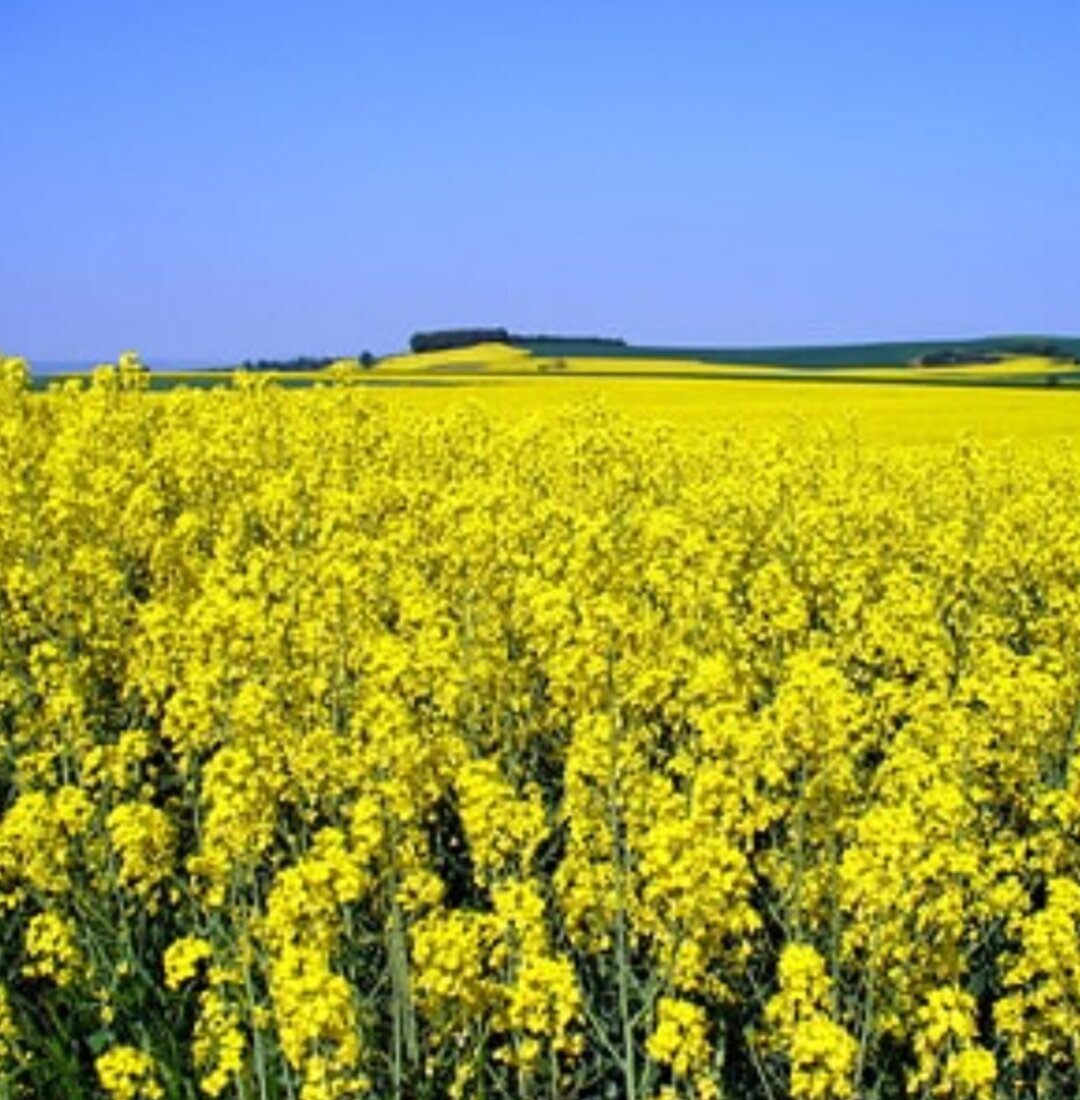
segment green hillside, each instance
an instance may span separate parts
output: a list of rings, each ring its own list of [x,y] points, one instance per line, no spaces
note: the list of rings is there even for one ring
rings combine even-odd
[[[1043,356],[1049,358],[1080,359],[1080,338],[1045,336],[1002,336],[967,340],[888,342],[830,345],[704,348],[647,346],[588,340],[539,339],[515,338],[512,342],[539,357],[571,357],[680,359],[728,364],[763,364],[797,368],[894,367],[905,366],[925,357],[949,355],[975,360],[985,356]]]

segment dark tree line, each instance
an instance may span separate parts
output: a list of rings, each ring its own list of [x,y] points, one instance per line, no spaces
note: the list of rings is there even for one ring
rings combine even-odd
[[[299,356],[287,359],[269,359],[245,360],[239,365],[245,370],[259,372],[276,372],[281,373],[314,371],[324,369],[340,359],[352,357],[340,356]],[[370,351],[365,351],[356,357],[362,367],[368,368],[373,367],[377,361]]]
[[[510,333],[504,328],[463,328],[457,329],[423,331],[414,333],[410,339],[410,349],[415,353],[450,350],[468,347],[483,343],[511,343]]]
[[[538,344],[547,347],[564,346],[568,348],[609,347],[625,347],[625,341],[618,338],[583,336],[547,335],[525,335],[512,333],[504,327],[474,327],[414,332],[410,339],[410,348],[415,353],[452,350],[469,347],[484,343],[499,343],[528,348]]]

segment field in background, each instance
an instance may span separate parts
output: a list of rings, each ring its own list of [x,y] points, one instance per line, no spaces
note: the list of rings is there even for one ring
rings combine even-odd
[[[697,378],[723,380],[754,380],[853,381],[926,384],[1017,385],[1080,385],[1080,367],[1072,359],[1030,355],[1006,357],[997,362],[929,366],[849,362],[838,365],[801,365],[797,362],[753,361],[726,362],[715,359],[695,359],[691,353],[658,355],[608,353],[603,355],[544,355],[525,348],[498,344],[483,344],[460,349],[394,356],[382,360],[372,374],[387,378],[444,377],[651,377],[659,379]]]
[[[456,349],[389,356],[363,367],[358,359],[343,359],[322,370],[264,370],[244,372],[283,386],[299,388],[344,379],[377,388],[432,387],[451,384],[465,386],[496,379],[653,379],[657,381],[697,380],[719,382],[794,381],[817,384],[918,385],[971,388],[1080,389],[1080,363],[1074,355],[1009,355],[992,362],[953,363],[930,366],[895,361],[899,353],[936,345],[867,345],[860,349],[773,349],[773,360],[755,362],[748,352],[726,361],[714,353],[675,349],[648,352],[644,349],[618,348],[586,354],[565,354],[574,344],[555,344],[556,354],[540,341],[531,347],[500,343],[482,343]],[[229,383],[236,372],[229,370],[152,370],[149,377],[149,388],[163,390],[177,387],[206,388]],[[88,374],[46,375],[34,379],[39,390],[87,380]],[[835,363],[820,360],[827,351],[835,356]],[[858,360],[858,353],[888,361]],[[979,343],[974,341],[972,355],[979,355]]]
[[[610,410],[694,429],[771,427],[799,422],[851,422],[869,440],[911,443],[951,440],[966,433],[989,440],[1080,437],[1080,386],[1066,363],[1031,357],[966,367],[805,369],[694,364],[682,360],[576,359],[562,361],[558,369],[520,349],[492,344],[447,352],[391,357],[370,370],[349,359],[323,370],[284,373],[215,371],[151,372],[137,381],[154,392],[269,386],[299,390],[347,385],[413,410],[436,414],[467,402],[502,417],[517,417],[592,402]],[[90,383],[86,376],[49,380],[45,388],[84,387]]]
[[[595,403],[614,412],[698,430],[774,429],[801,423],[851,424],[869,441],[909,443],[950,441],[969,433],[988,440],[1052,438],[1080,438],[1080,392],[970,388],[962,391],[913,386],[883,386],[853,383],[834,386],[797,380],[725,381],[673,379],[479,379],[436,386],[378,390],[379,397],[407,408],[436,413],[463,403],[474,404],[501,417],[518,418],[579,403]]]

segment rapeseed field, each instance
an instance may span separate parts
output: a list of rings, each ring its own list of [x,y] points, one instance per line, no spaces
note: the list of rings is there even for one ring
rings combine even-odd
[[[147,394],[140,374],[119,368],[36,395],[20,360],[2,362],[0,382],[0,1096],[136,1099],[410,1097],[840,1100],[858,1097],[1064,1100],[1080,1093],[1080,413],[1075,394],[810,388],[804,401],[790,383],[632,383],[597,392],[559,381],[387,393],[348,384],[285,391],[242,376],[230,387]]]

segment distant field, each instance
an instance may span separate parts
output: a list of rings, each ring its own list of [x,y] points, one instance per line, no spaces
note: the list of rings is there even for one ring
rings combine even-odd
[[[344,359],[325,369],[245,372],[247,377],[292,388],[345,380],[357,384],[392,387],[448,384],[471,385],[479,381],[528,378],[655,379],[659,381],[702,379],[722,382],[776,380],[828,383],[910,384],[965,387],[1080,388],[1080,366],[1071,341],[1058,341],[1056,355],[1014,354],[996,361],[976,361],[987,356],[979,341],[967,346],[976,362],[918,366],[918,357],[940,345],[863,345],[845,348],[793,349],[757,349],[753,352],[582,346],[566,342],[521,344],[489,343],[448,350],[396,355],[383,358],[373,367],[363,368],[357,359]],[[149,388],[159,390],[179,387],[203,388],[232,383],[236,373],[229,370],[154,370],[150,372]],[[35,387],[43,389],[87,380],[87,373],[42,374],[35,378]]]
[[[1023,336],[995,336],[971,340],[947,341],[866,342],[860,344],[753,347],[650,347],[638,345],[598,344],[590,341],[527,339],[517,341],[517,346],[540,358],[560,356],[600,356],[613,359],[655,359],[750,365],[762,363],[800,369],[855,367],[905,367],[923,357],[949,352],[973,358],[989,355],[1024,356],[1035,355],[1077,359],[1080,355],[1080,339],[1067,337]]]
[[[879,385],[857,382],[833,387],[800,380],[733,380],[717,383],[702,379],[558,378],[475,379],[469,386],[447,385],[385,391],[384,396],[396,406],[439,413],[467,401],[502,417],[514,418],[551,413],[568,406],[591,404],[615,412],[692,429],[744,427],[755,431],[804,424],[853,425],[868,442],[913,444],[947,441],[966,434],[986,440],[1080,439],[1080,391],[1010,390],[974,387],[965,391],[916,385]]]
[[[1080,439],[1080,387],[1010,386],[971,383],[963,389],[908,379],[920,371],[866,372],[867,377],[847,375],[835,384],[823,384],[821,377],[765,370],[753,378],[734,368],[729,374],[674,375],[652,370],[638,373],[579,373],[571,369],[561,374],[496,371],[380,371],[362,377],[359,388],[397,409],[439,416],[463,407],[476,406],[500,420],[544,416],[571,408],[590,406],[639,419],[664,422],[682,429],[702,430],[740,428],[757,431],[803,425],[854,426],[868,444],[930,444],[970,436],[985,441],[1059,439]],[[324,373],[282,375],[271,380],[273,385],[303,389],[328,384]],[[182,384],[198,387],[224,385],[228,376],[185,375]]]
[[[1015,356],[997,362],[941,366],[876,365],[871,361],[830,366],[806,366],[768,361],[724,362],[668,353],[651,356],[642,354],[544,355],[523,348],[489,343],[452,351],[402,355],[384,359],[371,375],[385,378],[506,376],[653,377],[660,379],[693,378],[732,380],[787,379],[822,381],[994,385],[1080,385],[1080,366],[1070,360],[1035,356]]]
[[[346,384],[375,392],[409,408],[437,412],[467,401],[511,418],[585,403],[696,428],[733,425],[759,427],[796,421],[856,422],[868,437],[899,442],[946,440],[965,432],[992,439],[1080,436],[1080,375],[1061,362],[1031,356],[972,366],[808,369],[760,365],[699,363],[687,360],[584,357],[552,360],[540,359],[525,350],[501,345],[485,345],[452,351],[396,356],[367,371],[346,360],[339,368],[306,372],[236,374],[225,371],[151,372],[148,383],[152,391],[233,387],[241,377],[247,384],[299,388]],[[73,383],[55,378],[51,387]]]

